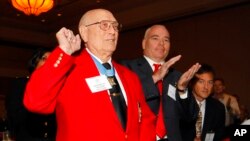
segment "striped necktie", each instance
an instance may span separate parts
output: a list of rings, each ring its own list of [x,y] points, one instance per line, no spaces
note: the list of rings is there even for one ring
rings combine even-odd
[[[198,105],[199,107],[199,111],[195,126],[196,128],[196,138],[200,138],[201,137],[202,129],[202,116],[201,105],[203,104],[199,103]]]

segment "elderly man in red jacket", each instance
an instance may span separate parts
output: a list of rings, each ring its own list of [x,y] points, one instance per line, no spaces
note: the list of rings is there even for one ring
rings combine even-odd
[[[155,117],[150,110],[145,101],[143,94],[141,85],[139,80],[135,74],[112,60],[112,55],[116,48],[120,25],[110,11],[103,9],[94,9],[85,13],[81,19],[79,25],[79,32],[86,48],[81,49],[78,53],[76,53],[81,47],[81,40],[79,35],[74,35],[72,31],[63,27],[56,35],[60,45],[53,51],[44,65],[35,71],[31,77],[26,89],[24,100],[24,104],[30,111],[47,114],[56,112],[58,126],[57,135],[57,141],[92,141],[90,140],[99,141],[103,140],[112,141],[155,141]],[[107,68],[101,64],[108,63]]]

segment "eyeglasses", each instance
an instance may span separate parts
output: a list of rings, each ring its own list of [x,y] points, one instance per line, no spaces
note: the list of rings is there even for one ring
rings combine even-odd
[[[120,24],[116,21],[102,20],[103,21],[93,23],[88,25],[85,25],[85,27],[91,26],[97,24],[101,25],[99,26],[101,30],[102,29],[104,31],[106,31],[110,29],[110,28],[112,24],[113,29],[118,32],[121,30],[122,26],[122,24]]]

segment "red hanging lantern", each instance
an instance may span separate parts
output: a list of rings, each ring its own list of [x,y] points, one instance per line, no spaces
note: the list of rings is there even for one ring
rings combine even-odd
[[[37,16],[42,13],[45,12],[49,11],[54,5],[54,0],[10,0],[12,1],[12,5],[17,9],[23,12],[27,15],[35,15]]]

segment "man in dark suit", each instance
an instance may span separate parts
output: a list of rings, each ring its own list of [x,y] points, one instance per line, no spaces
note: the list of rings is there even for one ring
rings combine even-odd
[[[143,53],[143,57],[133,60],[127,60],[120,62],[132,70],[138,75],[143,86],[144,93],[147,103],[150,107],[153,112],[157,117],[156,130],[156,136],[157,140],[181,141],[181,137],[179,127],[179,115],[178,108],[176,100],[176,88],[184,95],[186,95],[185,90],[189,81],[193,76],[195,72],[199,69],[200,65],[198,63],[194,65],[186,72],[182,76],[180,72],[179,72],[170,67],[182,57],[179,55],[170,59],[171,60],[164,62],[169,53],[170,47],[170,35],[168,31],[164,25],[154,25],[146,30],[142,43]],[[160,120],[163,120],[163,125],[157,124],[161,122]]]
[[[26,85],[29,79],[29,77],[21,77],[15,79],[12,85],[12,89],[10,93],[6,96],[6,105],[7,113],[9,124],[9,129],[12,137],[17,141],[55,141],[56,131],[56,122],[55,113],[47,115],[30,112],[24,107],[23,102],[24,93]],[[41,67],[45,62],[49,55],[50,55],[51,51],[46,49],[40,49],[35,52],[33,56],[30,60],[28,65],[30,74],[32,74],[34,70]]]
[[[186,100],[181,99],[183,108],[186,113],[184,117],[180,122],[180,127],[182,134],[183,140],[188,141],[204,141],[205,139],[211,141],[219,141],[223,140],[225,131],[225,109],[223,104],[210,96],[212,92],[213,86],[214,76],[215,74],[213,68],[210,66],[203,63],[201,67],[198,71],[195,76],[190,82],[190,94]]]

